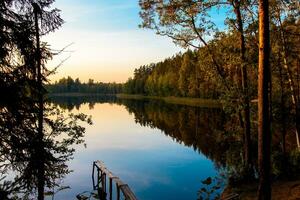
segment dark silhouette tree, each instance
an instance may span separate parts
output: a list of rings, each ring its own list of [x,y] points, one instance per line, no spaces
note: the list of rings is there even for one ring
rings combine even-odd
[[[5,164],[1,166],[1,170],[4,175],[1,178],[4,182],[0,192],[4,199],[19,195],[24,192],[24,198],[31,195],[33,191],[38,191],[37,199],[44,199],[44,191],[45,187],[50,188],[56,186],[56,180],[62,177],[69,172],[66,165],[66,161],[70,159],[74,150],[70,145],[83,142],[82,138],[85,130],[82,126],[78,125],[77,121],[84,121],[91,123],[90,119],[86,116],[82,114],[76,115],[72,114],[68,116],[64,114],[58,109],[45,102],[45,96],[46,92],[44,85],[50,72],[45,66],[47,60],[51,59],[53,55],[45,43],[40,42],[40,37],[60,27],[63,21],[60,17],[57,9],[49,9],[54,1],[50,0],[33,1],[29,0],[5,0],[0,2],[0,33],[1,37],[0,41],[1,45],[0,56],[0,92],[5,95],[0,101],[0,132],[1,138],[0,142],[1,160]],[[5,174],[13,171],[15,175],[13,181],[5,181]],[[61,134],[67,135],[62,141],[56,138]]]

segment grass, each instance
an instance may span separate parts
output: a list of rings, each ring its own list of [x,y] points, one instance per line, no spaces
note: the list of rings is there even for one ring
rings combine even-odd
[[[151,96],[138,95],[126,94],[117,94],[116,96],[121,99],[134,99],[138,100],[149,99],[153,99],[162,100],[168,103],[183,105],[193,106],[202,107],[208,107],[210,108],[221,107],[221,103],[217,100],[213,99],[203,99],[199,98],[181,97],[172,97],[174,96],[169,97]]]
[[[167,103],[183,105],[213,108],[220,107],[221,103],[217,100],[211,99],[191,98],[187,97],[176,97],[170,96],[170,97],[150,96],[141,95],[123,94],[116,94],[117,98],[124,99],[133,99],[137,100],[150,99],[162,100],[166,102]],[[107,94],[87,93],[49,93],[49,96],[64,97],[76,97],[101,96],[105,96],[116,95],[114,94]]]
[[[62,97],[80,97],[95,96],[111,96],[116,94],[108,94],[92,93],[50,93],[47,95],[51,96]]]

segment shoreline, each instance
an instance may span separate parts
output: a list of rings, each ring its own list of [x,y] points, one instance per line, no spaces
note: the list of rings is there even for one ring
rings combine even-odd
[[[171,96],[167,97],[155,96],[135,95],[131,94],[116,94],[117,98],[122,99],[132,99],[139,100],[148,99],[161,100],[166,102],[166,103],[182,105],[193,106],[199,107],[216,108],[220,108],[222,105],[219,100],[211,99],[192,98],[188,97],[177,97]]]
[[[90,97],[95,96],[116,96],[116,94],[108,94],[92,93],[48,93],[47,96],[60,97],[83,97],[92,96]]]
[[[177,97],[171,96],[167,97],[157,96],[149,96],[134,94],[126,94],[122,93],[114,94],[110,94],[90,93],[48,93],[48,96],[51,97],[86,97],[107,96],[114,96],[120,99],[145,100],[145,99],[152,100],[160,100],[165,102],[165,103],[181,105],[209,108],[218,108],[222,107],[222,105],[219,100],[213,99],[189,98],[191,97]]]

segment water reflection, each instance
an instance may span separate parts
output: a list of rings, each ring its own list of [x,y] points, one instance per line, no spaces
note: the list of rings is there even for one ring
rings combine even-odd
[[[165,199],[196,199],[198,190],[204,185],[200,182],[210,176],[214,177],[219,175],[218,169],[224,168],[226,160],[222,154],[229,145],[230,137],[226,141],[221,144],[223,130],[222,129],[225,116],[219,108],[211,109],[205,109],[186,106],[169,104],[159,101],[149,101],[123,100],[112,98],[108,102],[107,97],[99,97],[91,98],[87,101],[81,100],[76,97],[56,97],[54,102],[73,102],[70,104],[60,104],[61,106],[73,108],[72,112],[76,112],[76,107],[80,111],[89,114],[93,116],[94,126],[87,130],[87,134],[86,141],[88,146],[84,153],[80,151],[79,157],[89,158],[90,163],[94,160],[99,159],[104,160],[112,171],[119,174],[122,179],[129,183],[140,199],[157,199],[159,195]],[[86,171],[91,170],[89,166],[80,169]],[[87,182],[90,177],[86,178],[82,177]],[[91,104],[95,106],[90,110]],[[230,154],[233,158],[236,155]],[[85,190],[90,189],[85,186]]]
[[[115,95],[105,95],[85,96],[67,96],[61,95],[63,96],[53,96],[49,97],[49,100],[63,109],[66,109],[70,111],[75,110],[73,109],[79,110],[81,105],[84,104],[88,104],[89,109],[93,109],[96,102],[97,103],[119,103],[120,105],[120,102]]]
[[[14,118],[10,119],[22,123],[26,128],[20,128],[20,132],[14,132],[11,134],[2,134],[1,141],[0,189],[0,199],[36,199],[38,192],[46,190],[46,195],[53,196],[56,190],[64,190],[68,187],[61,187],[58,182],[71,172],[66,163],[71,159],[75,150],[73,145],[83,143],[82,139],[85,129],[79,122],[84,122],[91,123],[90,119],[85,114],[67,114],[56,106],[48,104],[44,113],[44,128],[42,138],[37,132],[37,123],[34,119],[31,121],[24,121],[29,118],[19,119]]]
[[[167,136],[171,136],[176,142],[184,144],[184,145],[192,148],[212,160],[220,167],[224,166],[226,162],[223,153],[229,148],[229,138],[222,138],[224,130],[223,128],[225,117],[221,109],[217,108],[209,108],[211,109],[195,107],[173,105],[158,101],[150,101],[146,102],[136,101],[122,101],[130,113],[134,113],[135,117],[135,121],[143,126],[149,126],[152,128],[157,128],[163,131]]]
[[[86,127],[86,134],[84,138],[87,147],[77,146],[72,151],[73,160],[64,160],[60,166],[50,162],[47,157],[49,173],[45,176],[59,178],[60,182],[55,182],[56,189],[52,190],[50,194],[55,194],[55,199],[73,199],[80,193],[89,193],[93,190],[91,180],[91,168],[94,160],[102,160],[111,171],[121,178],[124,182],[128,183],[139,199],[196,199],[204,193],[198,193],[201,188],[212,189],[215,185],[218,190],[210,198],[216,197],[224,187],[229,173],[231,181],[234,177],[236,183],[237,175],[240,175],[243,168],[242,138],[237,134],[233,134],[232,127],[236,126],[233,119],[225,114],[220,108],[203,108],[179,105],[169,104],[156,100],[134,100],[118,99],[113,96],[73,97],[62,97],[51,97],[52,103],[71,114],[85,113],[92,116],[94,125]],[[7,170],[16,169],[34,176],[34,171],[27,171],[26,167],[35,166],[28,161],[35,161],[28,155],[27,162],[19,161],[5,168],[1,167],[1,172],[7,175]],[[16,184],[21,183],[11,174],[11,181],[1,185],[0,195],[5,195],[5,192],[12,192],[9,188],[20,188]],[[274,172],[278,174],[282,172],[280,159],[276,157],[279,153],[274,149],[274,157],[277,162],[273,163]],[[299,167],[297,157],[290,161],[295,164],[288,169],[294,173]],[[35,181],[34,177],[22,176],[23,180]],[[216,185],[207,184],[214,181]],[[75,170],[69,174],[69,170]],[[256,145],[254,140],[253,149]]]
[[[238,163],[241,158],[240,151],[236,151],[241,148],[241,142],[231,135],[226,133],[224,126],[231,121],[224,113],[221,108],[204,108],[171,104],[169,104],[159,100],[139,100],[119,99],[113,96],[97,96],[84,98],[76,97],[56,97],[52,100],[64,108],[81,110],[79,105],[87,104],[90,110],[94,108],[95,103],[111,103],[125,106],[127,111],[134,116],[134,122],[142,126],[161,130],[165,135],[170,137],[175,141],[188,147],[192,148],[199,153],[204,155],[215,163],[218,168],[222,168],[231,165],[235,159]],[[109,116],[109,111],[106,112]]]

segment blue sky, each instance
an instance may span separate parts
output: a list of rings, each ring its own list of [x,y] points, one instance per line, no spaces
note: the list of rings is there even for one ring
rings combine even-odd
[[[62,18],[65,20],[65,24],[57,31],[45,37],[43,40],[49,42],[52,49],[60,49],[72,43],[74,43],[66,50],[71,52],[67,52],[55,57],[53,61],[49,62],[48,66],[52,68],[56,66],[63,60],[68,58],[58,70],[56,75],[50,77],[54,80],[69,75],[74,78],[78,77],[86,81],[89,77],[97,81],[108,82],[116,81],[117,82],[124,82],[133,74],[133,70],[141,65],[159,61],[176,53],[182,50],[174,45],[170,39],[158,36],[152,31],[138,28],[138,25],[141,21],[138,14],[139,8],[137,0],[57,0],[54,6],[61,9]]]
[[[124,82],[133,74],[133,70],[141,65],[147,64],[160,61],[177,53],[184,50],[175,45],[169,38],[158,36],[153,31],[137,28],[141,21],[138,13],[139,11],[138,0],[57,0],[54,6],[60,9],[62,17],[66,22],[60,29],[42,39],[50,44],[52,49],[60,49],[72,43],[65,53],[55,57],[54,60],[48,63],[48,68],[54,68],[63,60],[68,58],[58,70],[56,75],[52,75],[51,79],[55,80],[69,75],[74,78],[78,77],[82,80],[85,81],[91,78],[97,81],[108,82]],[[224,20],[216,20],[221,23]]]

